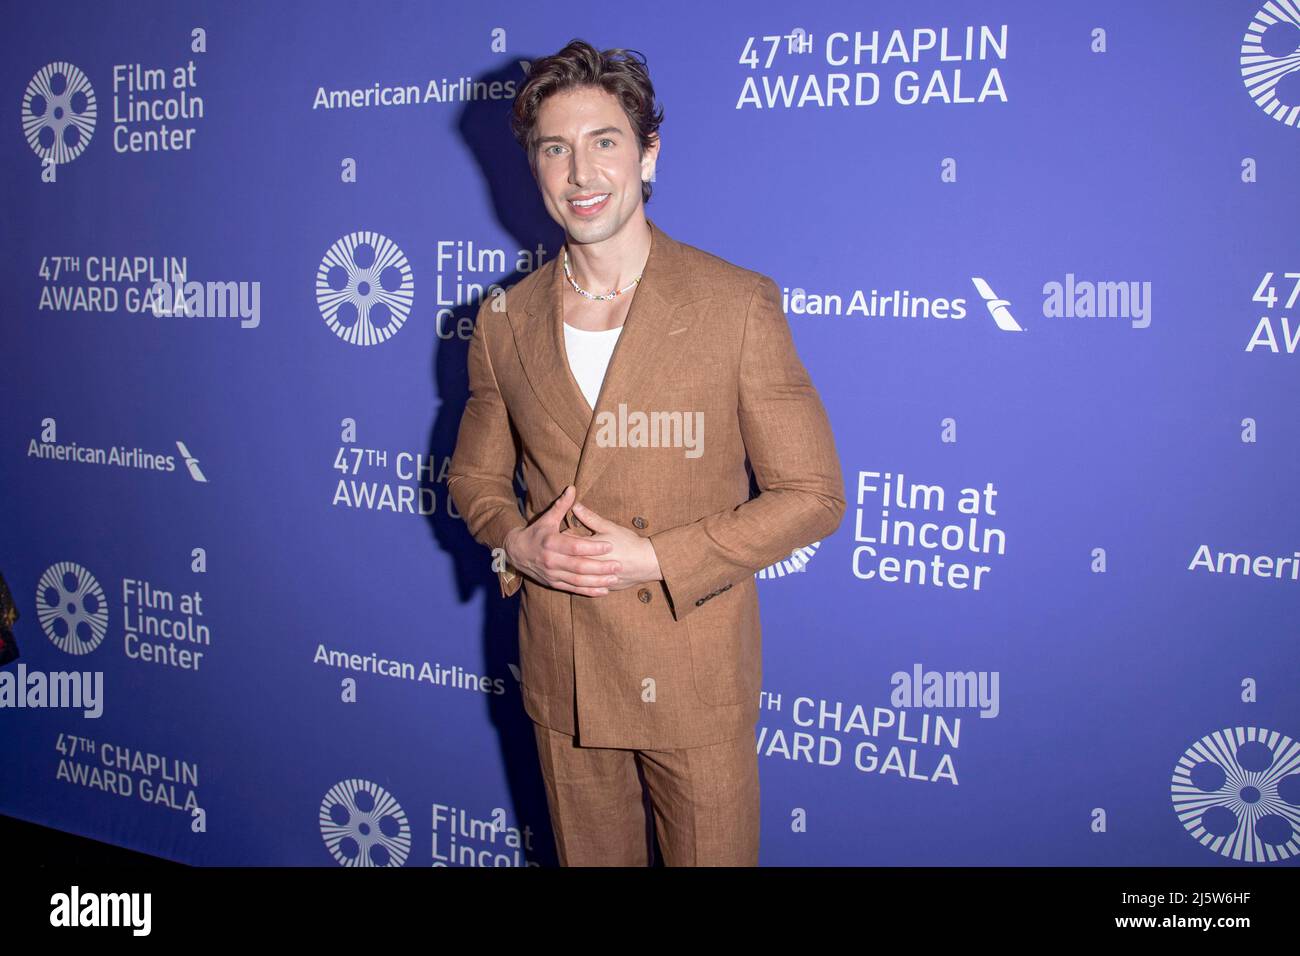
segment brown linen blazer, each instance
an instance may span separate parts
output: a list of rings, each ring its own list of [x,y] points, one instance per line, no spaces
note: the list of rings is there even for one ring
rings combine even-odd
[[[503,597],[523,588],[519,617],[520,681],[526,714],[540,724],[577,737],[581,746],[666,750],[717,743],[752,731],[757,721],[762,674],[759,606],[754,573],[836,530],[845,510],[843,476],[828,417],[796,351],[775,281],[670,237],[650,219],[651,249],[593,412],[568,365],[562,323],[562,266],[559,256],[481,303],[468,354],[470,397],[462,419],[448,478],[449,494],[477,542],[499,549],[509,529],[527,525],[573,483],[577,499],[605,518],[651,538],[664,579],[591,598],[545,587],[507,567],[498,573]],[[635,447],[632,428],[623,447],[613,442],[621,402],[630,421],[634,412],[703,412],[702,454],[691,456],[666,433],[656,447]],[[519,458],[526,495],[521,515],[512,482]],[[581,535],[591,534],[571,512],[562,525]],[[751,501],[747,459],[761,491]]]

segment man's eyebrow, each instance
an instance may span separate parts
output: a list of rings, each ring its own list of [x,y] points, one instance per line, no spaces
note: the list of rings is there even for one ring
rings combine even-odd
[[[625,131],[617,127],[606,127],[590,131],[586,135],[589,137],[613,133],[623,134]],[[556,135],[552,135],[538,138],[535,142],[539,145],[546,142],[554,142],[567,143],[566,138]]]

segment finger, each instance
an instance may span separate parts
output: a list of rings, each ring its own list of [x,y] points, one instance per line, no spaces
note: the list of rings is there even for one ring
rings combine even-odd
[[[565,514],[571,506],[576,489],[570,484],[553,503],[544,515],[543,520],[553,523],[557,526],[561,523]]]
[[[547,549],[570,555],[598,555],[607,553],[613,549],[613,543],[606,539],[595,539],[567,532],[562,532],[552,537],[548,537],[542,545]]]
[[[561,582],[575,587],[594,588],[606,588],[619,582],[616,574],[585,574],[559,570],[549,572],[550,579],[554,582]]]
[[[587,527],[596,532],[608,530],[610,523],[597,513],[583,504],[575,502],[573,506],[574,512]]]
[[[621,570],[621,562],[614,560],[598,560],[589,558],[562,556],[553,559],[548,570],[552,573],[560,572],[604,576],[617,575]]]
[[[539,561],[540,567],[550,572],[559,571],[579,571],[587,573],[616,573],[621,570],[621,562],[617,559],[609,557],[589,556],[549,547],[545,541]]]
[[[595,597],[605,595],[609,593],[607,588],[579,588],[561,584],[556,589],[580,595]]]

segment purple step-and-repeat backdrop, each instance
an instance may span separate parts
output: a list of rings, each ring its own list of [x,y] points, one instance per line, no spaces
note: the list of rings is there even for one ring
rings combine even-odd
[[[827,405],[844,469],[848,512],[837,533],[759,571],[765,668],[759,726],[764,864],[1292,865],[1300,852],[1300,541],[1297,373],[1300,368],[1300,2],[828,2],[656,5],[653,14],[601,4],[328,3],[68,3],[13,6],[0,41],[4,414],[0,419],[0,569],[17,603],[18,658],[0,669],[0,813],[193,864],[554,865],[555,855],[530,725],[520,703],[515,600],[501,600],[487,552],[470,538],[447,493],[446,473],[467,391],[466,348],[480,296],[537,268],[561,248],[506,118],[530,62],[576,37],[644,52],[666,114],[650,216],[672,236],[777,280],[798,349]]]

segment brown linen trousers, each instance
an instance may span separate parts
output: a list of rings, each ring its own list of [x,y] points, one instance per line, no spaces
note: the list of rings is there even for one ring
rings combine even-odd
[[[509,529],[527,525],[573,483],[577,499],[605,518],[651,538],[664,579],[590,598],[544,587],[507,567],[498,573],[503,597],[523,588],[519,615],[520,679],[525,710],[534,723],[575,738],[581,747],[664,751],[725,743],[754,731],[762,676],[760,620],[754,572],[835,531],[845,511],[842,471],[825,410],[794,347],[775,281],[672,238],[650,219],[651,249],[593,412],[571,372],[565,351],[561,299],[564,272],[558,256],[503,292],[484,297],[468,353],[470,391],[449,473],[449,491],[472,536],[490,549],[500,548]],[[682,432],[641,448],[632,428],[619,445],[617,419],[640,413],[702,413],[702,454],[687,453]],[[526,494],[522,515],[511,482],[520,458]],[[562,525],[583,536],[591,533],[570,513]],[[751,499],[747,458],[761,493]]]
[[[704,866],[753,867],[759,864],[760,806],[758,763],[753,729],[730,741],[698,747],[661,751],[575,747],[574,738],[533,722],[534,730],[560,865],[647,867],[656,843],[665,867]],[[644,804],[647,790],[652,814],[648,815]]]

